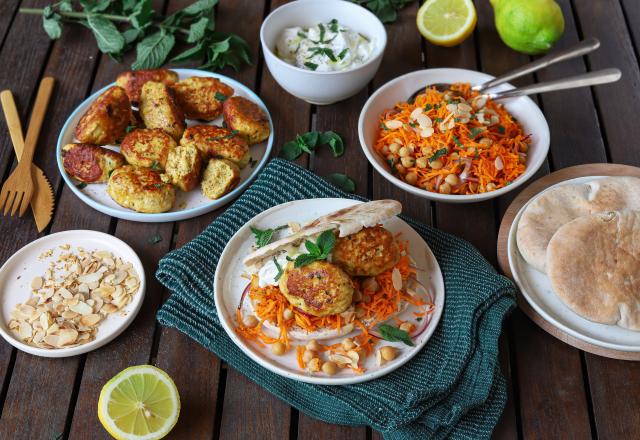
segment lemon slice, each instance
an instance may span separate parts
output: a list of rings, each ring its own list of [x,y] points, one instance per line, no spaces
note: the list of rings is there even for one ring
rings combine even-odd
[[[172,379],[163,371],[151,365],[140,365],[127,368],[115,376],[105,384],[101,391],[98,404],[98,418],[106,430],[115,438],[119,440],[151,440],[160,439],[169,433],[177,422],[180,410],[179,393]]]
[[[471,0],[427,0],[419,9],[416,20],[419,31],[427,40],[434,44],[448,47],[456,45],[465,40],[473,31],[475,27],[477,19],[475,8]]]

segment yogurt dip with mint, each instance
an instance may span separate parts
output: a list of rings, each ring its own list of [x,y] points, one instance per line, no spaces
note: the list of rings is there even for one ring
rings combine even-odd
[[[373,51],[373,43],[359,33],[339,24],[338,20],[334,19],[326,23],[320,23],[307,29],[297,26],[283,29],[276,43],[276,55],[288,63],[303,69],[320,72],[341,71],[351,69],[363,64],[370,58]]]

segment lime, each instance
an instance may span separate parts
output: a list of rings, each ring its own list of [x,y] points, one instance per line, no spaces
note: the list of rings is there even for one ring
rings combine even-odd
[[[508,46],[517,51],[529,54],[538,54],[548,51],[561,36],[564,30],[564,20],[562,12],[558,4],[553,0],[491,0],[495,14],[495,24],[501,38]]]
[[[477,19],[475,8],[471,0],[427,0],[419,9],[416,20],[418,29],[425,39],[434,44],[448,47],[456,45],[462,42],[473,32]]]
[[[156,367],[149,365],[140,365],[127,368],[115,376],[105,384],[101,391],[98,404],[98,418],[106,430],[115,438],[119,440],[151,440],[160,439],[169,433],[177,422],[180,410],[179,393],[172,379],[163,371]]]

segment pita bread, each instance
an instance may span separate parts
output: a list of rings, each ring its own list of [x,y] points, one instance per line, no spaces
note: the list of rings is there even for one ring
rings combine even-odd
[[[579,184],[568,184],[556,187],[543,193],[527,206],[519,221],[516,236],[518,248],[524,259],[537,270],[545,272],[546,264],[547,246],[552,237],[561,226],[581,216],[603,211],[634,210],[640,210],[640,179],[632,177],[610,177]]]
[[[291,246],[300,244],[303,240],[327,230],[338,230],[340,237],[353,234],[365,227],[371,227],[381,223],[401,213],[402,204],[394,200],[379,200],[354,205],[323,216],[302,227],[299,231],[279,240],[258,249],[246,257],[243,262],[248,267],[254,267],[264,260],[278,254],[283,250]]]
[[[615,325],[640,332],[640,211],[614,211],[583,216],[560,227],[549,243],[547,251],[547,264],[548,274],[554,291],[567,306],[581,316],[592,321],[604,324]]]

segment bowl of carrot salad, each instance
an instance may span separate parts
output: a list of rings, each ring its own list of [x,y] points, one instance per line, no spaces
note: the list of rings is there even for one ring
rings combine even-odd
[[[533,101],[526,97],[497,101],[488,99],[472,89],[472,85],[487,81],[493,77],[478,72],[456,69],[431,69],[407,74],[384,85],[369,98],[360,116],[359,131],[361,144],[368,159],[382,175],[396,185],[410,192],[433,200],[453,202],[475,202],[499,196],[521,185],[537,171],[544,161],[549,148],[549,129],[543,115]],[[413,99],[408,99],[415,91],[423,88],[422,92]],[[448,87],[435,87],[434,84],[448,84]]]

